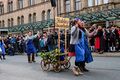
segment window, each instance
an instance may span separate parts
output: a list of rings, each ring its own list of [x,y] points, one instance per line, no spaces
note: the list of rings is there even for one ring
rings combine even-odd
[[[95,0],[95,5],[100,5],[101,4],[101,0]]]
[[[45,20],[45,11],[43,11],[42,14],[42,20]]]
[[[67,12],[70,12],[70,0],[65,0],[65,9],[66,7],[65,11]]]
[[[33,15],[29,14],[29,23],[32,23],[32,16]]]
[[[14,11],[13,10],[13,1],[9,0],[8,3],[8,12]]]
[[[10,11],[13,11],[13,1],[11,1]]]
[[[2,8],[0,4],[0,14],[2,14]]]
[[[0,27],[2,27],[1,20],[0,22]]]
[[[36,13],[33,13],[33,22],[36,22]]]
[[[13,18],[9,19],[8,20],[8,27],[12,27],[14,23],[14,22]]]
[[[2,15],[4,12],[4,5],[2,3]]]
[[[8,19],[8,26],[9,28],[11,24],[10,23],[10,19]]]
[[[9,1],[8,4],[8,12],[10,12],[10,6],[11,6]]]
[[[104,0],[104,4],[108,3],[110,1],[108,0]]]
[[[48,10],[47,13],[47,19],[49,20],[51,17],[51,10]]]
[[[14,21],[12,17],[11,20],[11,28],[14,24]]]
[[[23,0],[18,0],[18,9],[24,8],[23,7]]]
[[[18,25],[22,24],[20,22],[20,17],[18,17],[17,20]]]
[[[2,23],[2,27],[5,27],[5,23],[3,19]]]
[[[35,4],[35,0],[29,0],[29,6],[34,5]]]
[[[24,24],[24,16],[21,16],[21,24]]]
[[[93,0],[88,0],[88,4],[89,8],[91,6],[93,6]]]
[[[4,12],[4,5],[1,1],[0,3],[0,14],[3,14]]]
[[[80,10],[81,8],[81,0],[75,0],[75,10]]]

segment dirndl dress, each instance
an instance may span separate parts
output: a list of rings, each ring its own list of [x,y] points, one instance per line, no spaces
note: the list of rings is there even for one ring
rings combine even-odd
[[[37,51],[33,43],[33,39],[29,39],[26,44],[26,49],[27,55],[34,54],[37,52]]]
[[[0,41],[0,49],[1,49],[0,53],[1,55],[5,55],[6,54],[4,44],[3,40],[1,43]]]
[[[87,38],[85,34],[82,30],[80,30],[82,34],[81,39],[80,37],[79,42],[75,45],[75,49],[76,57],[75,55],[76,59],[76,62],[84,62],[89,63],[93,61],[93,58],[88,44]]]

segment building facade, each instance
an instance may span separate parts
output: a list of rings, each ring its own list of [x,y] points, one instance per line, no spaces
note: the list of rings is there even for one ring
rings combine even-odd
[[[79,17],[84,20],[90,23],[94,23],[96,22],[100,24],[108,26],[111,23],[115,23],[119,25],[120,25],[119,19],[115,20],[117,19],[120,13],[115,10],[116,12],[115,14],[113,10],[112,12],[112,9],[119,9],[120,5],[120,0],[56,0],[56,4],[57,4],[55,11],[55,13],[54,13],[54,9],[51,5],[51,4],[50,0],[0,0],[0,29],[1,33],[5,33],[2,31],[8,31],[8,28],[10,32],[16,32],[20,31],[22,32],[27,30],[32,29],[32,30],[37,29],[37,30],[43,28],[47,26],[48,27],[52,25],[53,21],[48,21],[52,19],[54,19],[54,14],[57,16],[66,17],[72,18]],[[113,18],[115,15],[115,19],[110,19],[108,18]],[[108,15],[107,15],[108,13],[113,13]],[[111,11],[108,11],[109,10]],[[104,11],[106,12],[103,12]]]
[[[74,17],[79,17],[86,21],[90,23],[96,23],[96,22],[101,25],[109,26],[111,22],[112,23],[116,23],[116,25],[119,21],[119,18],[116,22],[115,20],[117,19],[112,20],[108,19],[106,19],[114,16],[114,12],[113,14],[114,11],[112,11],[114,9],[119,9],[120,5],[120,0],[58,0],[58,16],[67,17],[71,18]],[[118,14],[116,14],[116,17],[120,15]],[[107,10],[112,10],[110,11],[110,12]],[[103,17],[103,15],[105,16],[107,17]],[[94,18],[96,17],[96,19],[92,19]],[[82,14],[87,14],[85,15]],[[111,14],[109,13],[111,12]],[[117,11],[116,13],[118,13]],[[107,15],[108,14],[110,15]],[[105,19],[102,19],[103,18]],[[94,21],[91,21],[92,20]],[[120,24],[119,25],[120,27]]]
[[[1,30],[3,28],[10,28],[14,26],[25,24],[32,23],[45,20],[53,19],[53,8],[51,6],[50,0],[0,0],[0,26]]]

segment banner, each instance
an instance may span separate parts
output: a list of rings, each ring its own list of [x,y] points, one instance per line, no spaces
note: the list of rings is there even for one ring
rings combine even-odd
[[[70,22],[69,18],[56,17],[55,18],[55,27],[60,28],[68,28],[69,26],[69,20]]]

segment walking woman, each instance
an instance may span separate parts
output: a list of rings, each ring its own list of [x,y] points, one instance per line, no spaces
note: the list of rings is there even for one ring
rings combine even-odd
[[[3,40],[1,36],[0,38],[0,57],[2,61],[2,59],[5,60],[6,59],[5,56],[6,52],[5,51],[5,45]]]
[[[75,52],[75,67],[73,69],[74,74],[76,75],[83,74],[82,72],[87,71],[88,71],[85,67],[85,63],[89,63],[93,61],[93,60],[90,49],[88,45],[88,41],[87,37],[91,37],[92,35],[96,33],[97,30],[92,32],[93,33],[89,33],[84,27],[84,23],[78,18],[76,18],[75,21],[75,25],[72,27],[71,32],[71,39],[70,44],[75,44],[71,47]]]
[[[77,25],[77,20],[75,19],[71,21],[71,26],[72,24],[71,30],[70,43],[69,51],[68,55],[71,57],[75,56],[76,55],[75,52],[75,46],[78,41],[79,36],[78,31],[79,33],[78,23]],[[79,66],[74,66],[72,70],[75,75],[77,76],[84,73],[80,72],[79,68],[77,67]]]
[[[37,52],[33,42],[33,39],[37,37],[39,35],[39,31],[36,35],[32,35],[32,34],[31,30],[26,37],[25,39],[26,41],[26,50],[28,58],[28,63],[36,62],[35,61],[35,56],[36,52]],[[31,58],[32,56],[32,60]]]

